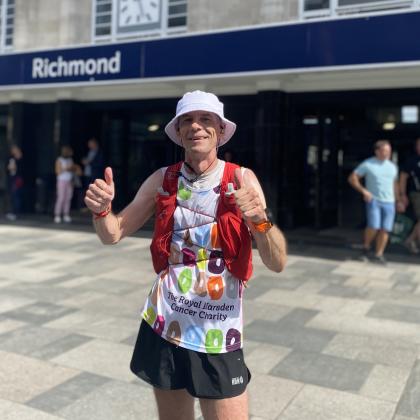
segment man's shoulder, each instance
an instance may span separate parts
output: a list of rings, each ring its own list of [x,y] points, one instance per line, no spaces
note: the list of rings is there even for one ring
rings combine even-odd
[[[392,161],[391,160],[387,160],[387,162],[388,166],[394,170],[398,170],[398,168],[397,164],[396,164]]]

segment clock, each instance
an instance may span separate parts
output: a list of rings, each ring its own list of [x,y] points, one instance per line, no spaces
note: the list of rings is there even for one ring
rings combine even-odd
[[[135,32],[149,30],[159,29],[161,26],[161,6],[162,0],[117,0],[117,25],[119,33]]]

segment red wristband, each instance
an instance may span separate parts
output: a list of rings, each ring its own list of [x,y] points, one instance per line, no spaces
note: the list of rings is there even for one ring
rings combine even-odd
[[[107,209],[99,213],[96,213],[92,212],[95,220],[99,219],[100,218],[106,217],[111,211],[111,207],[110,205]]]

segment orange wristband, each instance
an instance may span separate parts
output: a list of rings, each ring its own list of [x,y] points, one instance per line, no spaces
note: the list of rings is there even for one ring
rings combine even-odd
[[[110,205],[107,209],[99,213],[96,213],[92,212],[95,220],[99,219],[100,218],[106,217],[111,211],[111,207]]]

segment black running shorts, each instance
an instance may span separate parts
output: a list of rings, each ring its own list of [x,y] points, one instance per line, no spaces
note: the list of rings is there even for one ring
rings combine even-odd
[[[210,354],[194,351],[177,346],[162,338],[143,320],[141,324],[130,367],[131,371],[140,378],[157,388],[167,390],[186,389],[193,397],[211,399],[221,399],[234,397],[243,393],[252,377],[244,361],[242,349],[231,352],[216,354]]]

